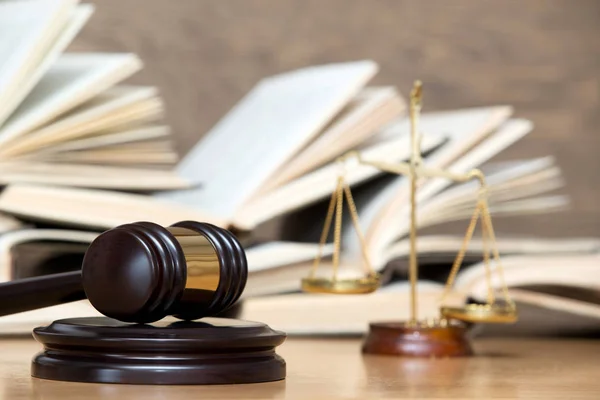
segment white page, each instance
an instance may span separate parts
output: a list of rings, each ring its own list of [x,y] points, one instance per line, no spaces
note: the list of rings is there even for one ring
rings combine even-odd
[[[279,168],[318,133],[359,91],[377,71],[377,65],[369,60],[358,62],[312,67],[264,79],[207,134],[185,157],[178,167],[178,172],[187,179],[200,185],[199,189],[183,192],[167,193],[162,196],[207,212],[221,218],[231,218],[237,209],[255,193],[270,175]]]
[[[475,108],[451,111],[423,113],[420,118],[420,127],[423,138],[430,136],[446,138],[447,142],[433,154],[423,159],[426,165],[435,166],[445,165],[449,160],[453,160],[471,142],[479,140],[508,118],[511,112],[510,107],[497,107]],[[361,226],[370,227],[381,209],[394,198],[401,189],[407,190],[407,181],[403,176],[399,176],[385,186],[377,193],[372,193],[369,199],[359,211]],[[380,134],[383,138],[399,135],[409,136],[410,128],[410,119],[406,116]],[[358,249],[354,232],[344,232],[344,241],[349,244],[348,249]]]
[[[497,243],[500,254],[521,254],[549,256],[570,254],[580,255],[586,253],[600,253],[600,240],[593,238],[568,238],[552,239],[523,236],[508,236]],[[463,235],[427,235],[419,237],[417,244],[419,254],[429,255],[442,254],[457,254],[463,242]],[[387,249],[386,259],[391,260],[398,258],[408,259],[410,248],[410,243],[408,238],[395,243]],[[483,240],[479,237],[473,237],[468,244],[468,252],[481,253],[483,248]]]
[[[63,27],[66,23],[73,8],[76,4],[77,0],[32,0],[28,1],[12,1],[0,3],[0,124],[12,109],[6,107],[19,92],[33,71],[42,60]]]
[[[301,262],[310,262],[317,256],[319,245],[314,243],[309,243],[282,241],[273,241],[264,243],[245,249],[248,265],[248,270],[250,274],[257,272],[288,265],[297,264]],[[322,257],[329,257],[333,252],[333,244],[326,244],[323,246]]]
[[[239,213],[235,215],[233,222],[238,228],[250,229],[257,225],[274,217],[311,204],[330,195],[335,188],[341,169],[341,165],[335,161],[323,166],[283,185],[265,194],[241,208]],[[399,163],[409,158],[409,139],[408,134],[397,138],[378,143],[361,149],[362,157],[366,160],[373,160],[389,163]],[[348,172],[345,176],[345,180],[348,185],[353,186],[381,174],[380,169],[367,165],[357,165],[356,159],[350,159],[348,163]],[[427,151],[441,144],[444,139],[441,135],[430,135],[422,141],[422,150]]]
[[[10,216],[6,214],[0,213],[0,238],[6,233],[22,227],[23,223],[15,217]]]
[[[153,87],[143,87],[119,85],[109,89],[63,115],[59,118],[44,126],[19,138],[19,140],[8,143],[0,150],[2,156],[10,157],[38,150],[45,151],[49,146],[88,135],[93,132],[104,129],[106,120],[118,117],[120,113],[125,113],[134,106],[152,100],[151,106],[155,103],[159,102],[157,89]],[[123,124],[122,118],[118,120]],[[131,115],[134,120],[136,115]]]
[[[43,148],[32,156],[36,157],[56,153],[62,153],[82,150],[115,145],[121,145],[134,142],[163,138],[168,140],[171,134],[170,126],[146,125],[135,128],[116,132],[110,131],[104,134],[76,140],[72,140],[52,146]]]
[[[356,96],[351,103],[320,135],[297,155],[282,169],[276,172],[262,189],[260,194],[265,193],[320,166],[329,161],[333,160],[336,156],[363,144],[374,136],[387,124],[399,117],[405,111],[405,104],[394,87],[367,87]]]
[[[446,169],[455,173],[465,173],[487,161],[520,139],[533,129],[531,122],[516,118],[505,123],[488,139],[450,165]],[[368,250],[375,266],[385,262],[381,257],[385,248],[399,238],[407,234],[409,225],[409,203],[404,201],[400,208],[392,207],[387,209],[384,217],[379,216],[377,229],[370,232],[372,236],[368,237]],[[449,186],[453,182],[447,179],[431,178],[418,188],[417,195],[418,207],[425,206],[426,201],[432,198],[442,190]],[[396,222],[390,225],[390,219]],[[407,185],[402,189],[407,192]],[[397,194],[396,198],[404,195]],[[404,179],[404,183],[409,181]]]
[[[140,60],[132,54],[90,53],[74,53],[72,54],[63,54],[53,65],[12,115],[0,131],[0,144],[33,130],[95,96],[136,72],[142,65]]]
[[[69,18],[56,40],[52,44],[43,57],[41,61],[18,87],[13,95],[4,103],[0,112],[0,121],[4,121],[18,106],[39,81],[46,72],[66,48],[72,41],[86,23],[93,12],[94,7],[88,3],[84,5],[80,5],[71,11]]]
[[[41,162],[26,160],[28,161],[0,162],[0,185],[6,185],[14,183],[27,183],[45,185],[54,185],[72,187],[81,187],[100,188],[118,190],[135,190],[148,191],[181,189],[189,187],[188,182],[178,176],[175,172],[167,170],[101,165],[89,165],[81,163],[64,163]],[[149,202],[152,197],[146,196]],[[41,209],[45,206],[42,202]]]
[[[420,129],[424,138],[431,134],[445,136],[448,142],[423,160],[427,166],[445,167],[457,159],[475,144],[508,119],[513,109],[507,106],[496,106],[494,107],[482,107],[459,110],[429,113],[422,114],[420,120]],[[366,234],[368,246],[374,252],[381,250],[380,254],[374,256],[378,262],[382,262],[381,257],[384,248],[398,236],[394,234],[406,217],[393,214],[385,218],[379,215],[388,209],[391,202],[404,199],[404,204],[408,204],[408,181],[405,177],[399,176],[371,196],[368,201],[359,212],[361,225],[367,227]],[[347,257],[355,258],[360,246],[353,231],[347,230],[343,235],[347,253]],[[399,132],[410,132],[410,121],[408,117],[389,128],[389,135]]]
[[[124,193],[111,190],[96,190],[67,187],[40,185],[14,184],[6,187],[0,194],[0,210],[4,211],[9,214],[24,216],[29,220],[43,220],[61,224],[68,224],[72,226],[80,226],[92,229],[110,229],[116,226],[134,221],[148,221],[163,225],[170,225],[178,221],[191,220],[207,222],[222,227],[227,227],[226,221],[217,220],[210,215],[195,210],[191,208],[159,200],[146,195]]]
[[[550,285],[563,285],[596,290],[600,289],[600,273],[599,275],[600,254],[580,255],[576,256],[570,255],[563,256],[553,254],[545,256],[543,255],[527,256],[528,255],[504,257],[500,260],[504,271],[504,280],[507,286]],[[469,293],[478,298],[485,298],[487,288],[483,262],[459,272],[455,282],[455,288]],[[492,261],[493,274],[492,285],[497,288],[501,287],[501,282],[494,262]]]
[[[560,169],[555,167],[553,157],[545,157],[513,162],[509,162],[499,163],[484,171],[486,178],[486,182],[490,190],[489,195],[494,197],[490,201],[500,200],[496,197],[496,186],[501,186],[524,177],[528,178],[533,177],[537,177],[536,173],[551,171],[550,175],[541,175],[552,180],[558,180],[560,176]],[[464,202],[466,196],[468,201],[476,199],[480,185],[479,181],[473,180],[448,189],[431,199],[429,203],[441,204],[446,207],[458,203]],[[539,182],[529,180],[528,184],[534,184]],[[523,196],[520,189],[518,195]]]

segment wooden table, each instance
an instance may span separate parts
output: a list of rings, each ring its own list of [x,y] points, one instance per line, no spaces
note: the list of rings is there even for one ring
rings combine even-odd
[[[142,399],[146,400],[165,399],[253,399],[270,398],[345,399],[350,398],[367,399],[408,398],[431,399],[509,399],[516,398],[539,399],[600,399],[600,341],[560,340],[480,340],[474,344],[479,355],[471,358],[431,360],[373,356],[364,357],[359,353],[360,341],[353,339],[289,339],[278,351],[287,360],[288,376],[285,381],[260,384],[221,386],[144,386],[68,383],[34,379],[29,376],[29,360],[40,349],[35,341],[27,339],[0,340],[0,399],[16,400],[21,399]]]

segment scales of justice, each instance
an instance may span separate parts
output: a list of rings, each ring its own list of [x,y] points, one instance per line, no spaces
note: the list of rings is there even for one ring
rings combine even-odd
[[[421,159],[419,121],[420,111],[422,107],[422,83],[416,81],[410,95],[411,155],[409,162],[396,164],[365,160],[359,152],[351,151],[338,159],[344,167],[347,160],[353,157],[361,164],[373,166],[383,171],[406,176],[410,185],[410,242],[409,265],[410,295],[410,317],[407,321],[372,322],[362,349],[363,353],[431,357],[466,356],[474,353],[467,336],[470,325],[481,323],[514,323],[518,318],[516,306],[509,296],[503,273],[488,205],[488,193],[484,174],[476,168],[465,174],[454,173],[446,170],[428,167]],[[416,211],[417,207],[416,196],[418,180],[424,178],[445,178],[457,183],[477,180],[480,185],[477,201],[461,247],[455,259],[439,301],[440,307],[438,318],[420,319],[417,312],[418,289],[417,230]],[[321,237],[319,251],[309,276],[302,280],[302,288],[304,292],[342,294],[366,294],[377,290],[381,284],[380,275],[373,269],[366,250],[365,239],[360,227],[358,213],[349,186],[345,181],[345,167],[338,177],[336,186],[332,194]],[[479,219],[481,223],[483,246],[483,262],[486,270],[487,296],[485,303],[472,303],[461,306],[444,305],[444,301],[452,290],[455,277],[459,270]],[[344,206],[344,196],[361,246],[364,276],[349,278],[339,277],[342,213]],[[318,277],[317,272],[322,256],[322,250],[334,222],[334,250],[332,260],[332,275],[328,278]],[[499,278],[503,299],[497,300],[491,278],[495,272]],[[391,304],[390,307],[402,307],[402,304]],[[490,265],[493,257],[495,268]]]

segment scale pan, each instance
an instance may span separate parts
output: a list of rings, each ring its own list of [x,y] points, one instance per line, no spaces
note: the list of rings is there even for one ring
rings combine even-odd
[[[454,319],[466,322],[475,323],[513,323],[517,321],[518,315],[514,306],[493,304],[470,304],[463,307],[441,307],[441,315],[445,318],[450,319]]]
[[[380,279],[378,274],[373,274],[360,278],[342,279],[310,278],[304,278],[302,281],[302,290],[306,292],[313,293],[349,294],[365,294],[373,292],[380,286]]]

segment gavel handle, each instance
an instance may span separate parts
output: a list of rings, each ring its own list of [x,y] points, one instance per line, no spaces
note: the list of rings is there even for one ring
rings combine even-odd
[[[30,278],[21,279],[0,284],[0,316],[8,315],[65,303],[85,299],[86,297],[82,286],[81,271],[74,271],[65,273],[53,274]]]

